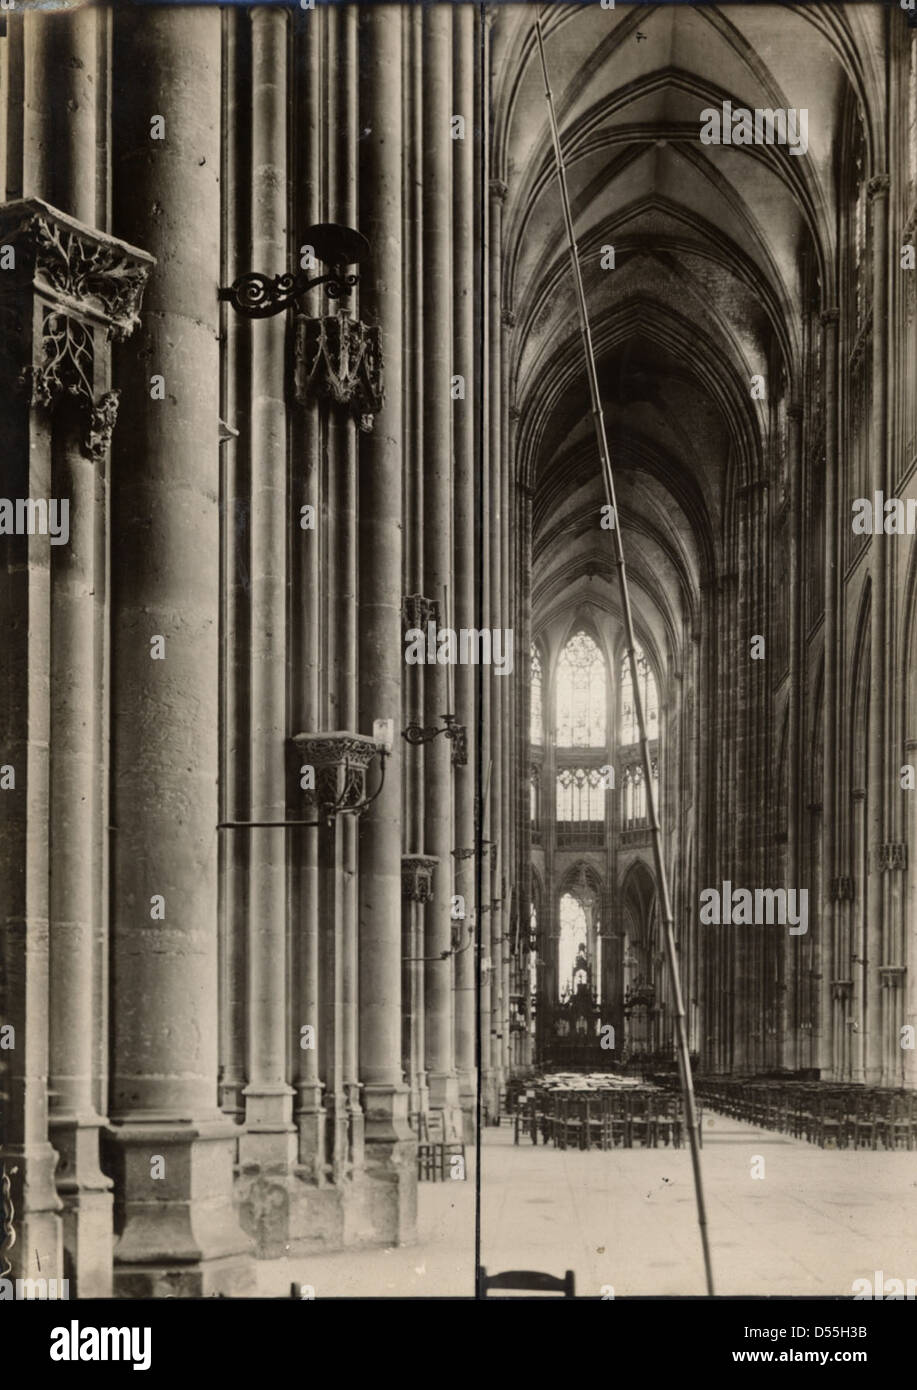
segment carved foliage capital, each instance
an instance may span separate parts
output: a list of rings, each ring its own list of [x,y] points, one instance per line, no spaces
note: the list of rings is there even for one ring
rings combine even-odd
[[[372,759],[380,750],[375,740],[369,737],[345,731],[336,731],[327,733],[305,733],[294,736],[293,741],[304,763],[315,768],[315,788],[305,794],[320,806],[333,806],[340,811],[358,807],[364,799],[367,770]]]
[[[372,431],[373,418],[382,408],[384,400],[381,330],[340,314],[316,318],[297,316],[294,352],[294,387],[296,400],[302,403],[317,397],[327,399],[347,408],[365,432]]]
[[[411,901],[425,902],[433,900],[433,873],[439,861],[437,857],[421,855],[403,855],[401,860],[402,882],[402,893],[404,898]]]
[[[83,422],[83,449],[94,462],[103,460],[117,419],[118,393],[105,389],[108,381],[108,341],[127,338],[138,323],[143,292],[155,260],[149,254],[81,224],[37,199],[27,199],[0,206],[0,244],[12,248],[14,264],[0,275],[0,333],[4,375],[33,405],[52,412],[66,400],[80,408]]]
[[[428,623],[432,621],[438,626],[440,616],[439,601],[420,594],[404,596],[402,602],[402,623],[404,632],[413,629],[425,629]]]
[[[25,199],[0,207],[0,242],[15,247],[17,271],[9,277],[21,288],[27,276],[30,286],[61,308],[104,323],[111,338],[126,339],[138,324],[143,292],[155,261],[151,255],[120,240],[83,225],[38,199]]]

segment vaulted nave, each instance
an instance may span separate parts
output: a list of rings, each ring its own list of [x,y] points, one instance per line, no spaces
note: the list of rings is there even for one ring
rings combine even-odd
[[[544,6],[542,23],[618,500],[608,514],[531,4],[123,5],[5,12],[0,27],[0,492],[0,1143],[0,1278],[69,1278],[71,1298],[289,1295],[472,1294],[477,1266],[575,1272],[578,1293],[703,1293],[651,816],[657,804],[702,1135],[717,1293],[842,1294],[877,1269],[904,1278],[917,1118],[917,549],[906,523],[917,458],[917,33],[904,4],[593,4]],[[637,646],[630,662],[611,535],[625,550]],[[66,535],[40,524],[58,498]],[[647,722],[648,764],[641,758],[637,696]]]

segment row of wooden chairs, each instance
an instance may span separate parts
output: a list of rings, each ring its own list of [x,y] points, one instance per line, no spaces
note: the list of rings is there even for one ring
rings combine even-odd
[[[912,1149],[917,1143],[917,1092],[852,1084],[728,1078],[709,1078],[697,1082],[697,1092],[713,1110],[767,1129],[787,1133],[822,1147]]]
[[[527,1133],[533,1144],[537,1144],[539,1134],[546,1145],[549,1141],[557,1148],[601,1149],[668,1146],[680,1148],[684,1141],[684,1115],[681,1096],[668,1092],[636,1088],[590,1092],[568,1092],[540,1090],[523,1099],[515,1114],[514,1142],[518,1144],[521,1133]]]
[[[409,1123],[417,1137],[417,1175],[419,1181],[466,1180],[465,1144],[461,1141],[446,1135],[443,1111],[425,1112],[417,1112],[409,1116]]]

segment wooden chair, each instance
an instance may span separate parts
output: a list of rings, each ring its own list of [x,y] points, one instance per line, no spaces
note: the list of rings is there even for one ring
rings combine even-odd
[[[601,1141],[602,1148],[607,1150],[616,1147],[630,1147],[630,1133],[627,1097],[615,1091],[604,1092],[601,1098],[601,1120],[602,1124]]]
[[[629,1093],[629,1117],[630,1147],[649,1147],[652,1137],[652,1123],[650,1115],[651,1097],[643,1091]]]
[[[479,1298],[488,1298],[490,1289],[504,1289],[544,1293],[558,1293],[568,1298],[575,1298],[575,1278],[573,1270],[567,1270],[563,1278],[535,1271],[512,1270],[489,1276],[485,1267],[479,1267],[478,1271],[477,1290]]]

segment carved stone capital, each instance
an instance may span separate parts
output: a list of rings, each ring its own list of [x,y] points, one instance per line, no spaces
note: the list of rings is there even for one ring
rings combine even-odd
[[[433,873],[439,862],[438,857],[422,855],[403,855],[401,861],[402,885],[402,896],[409,901],[424,902],[433,900]]]
[[[347,408],[365,432],[372,431],[373,418],[382,408],[384,401],[381,330],[341,314],[315,318],[298,315],[295,322],[294,359],[294,398],[301,404],[316,398],[327,399]]]
[[[832,306],[822,311],[820,315],[821,326],[826,327],[839,324],[840,315],[839,308]]]
[[[890,176],[886,173],[881,173],[869,179],[867,186],[867,194],[872,201],[881,196],[887,195],[890,187]]]
[[[878,967],[878,972],[883,989],[898,990],[903,986],[906,976],[906,965],[886,965]]]
[[[428,623],[432,621],[438,626],[440,617],[439,601],[420,594],[404,596],[402,602],[402,622],[403,632],[413,629],[420,629],[425,630]]]
[[[853,986],[852,980],[848,979],[835,979],[830,982],[833,1000],[840,1002],[849,1000],[852,996]]]
[[[495,178],[490,180],[489,189],[491,197],[502,204],[505,200],[508,189],[507,183],[502,180]]]
[[[118,239],[85,226],[36,198],[15,201],[0,207],[0,242],[15,247],[16,271],[2,275],[2,289],[39,294],[56,309],[104,325],[110,338],[126,339],[138,324],[142,295],[155,260],[151,255]]]
[[[148,253],[83,225],[38,199],[26,199],[0,206],[0,245],[12,250],[13,263],[0,276],[0,374],[34,406],[52,412],[66,400],[79,409],[84,421],[83,449],[97,463],[107,451],[117,414],[118,394],[109,390],[109,340],[127,338],[138,324],[143,291],[155,260]]]
[[[871,853],[871,868],[873,872],[881,872],[907,869],[907,847],[905,842],[888,842],[873,846]]]
[[[372,759],[381,751],[380,746],[373,738],[346,731],[295,734],[293,741],[304,763],[315,768],[315,788],[304,793],[321,809],[332,807],[339,811],[352,810],[365,800],[366,773]]]

